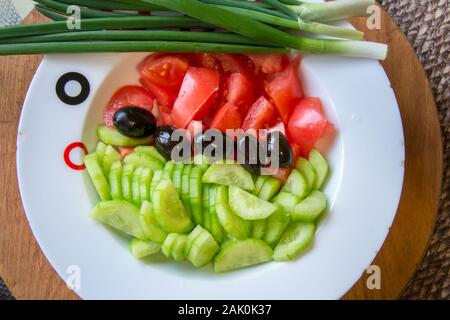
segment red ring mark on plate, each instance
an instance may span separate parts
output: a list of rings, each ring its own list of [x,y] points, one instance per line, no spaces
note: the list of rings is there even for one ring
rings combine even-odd
[[[64,160],[68,167],[69,167],[74,170],[79,170],[77,171],[83,170],[86,168],[84,164],[76,164],[72,162],[70,158],[70,154],[73,149],[80,148],[84,151],[85,154],[89,154],[86,146],[81,142],[75,142],[70,144],[69,144],[66,148],[64,152]]]

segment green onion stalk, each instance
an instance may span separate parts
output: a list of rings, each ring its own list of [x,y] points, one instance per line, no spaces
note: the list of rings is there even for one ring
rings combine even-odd
[[[328,22],[342,20],[352,17],[359,16],[368,16],[368,8],[373,5],[375,5],[375,0],[342,0],[338,1],[324,2],[320,3],[302,2],[298,5],[288,5],[286,6],[300,18],[307,21]]]
[[[213,5],[207,4],[197,0],[173,0],[169,1],[161,0],[140,0],[142,2],[165,7],[171,10],[183,13],[197,19],[217,26],[263,43],[271,43],[276,46],[294,49],[305,52],[314,53],[331,54],[335,54],[352,57],[379,59],[384,60],[387,54],[387,46],[384,44],[362,41],[341,40],[327,39],[314,39],[296,36],[290,34],[249,18]]]
[[[109,17],[118,17],[132,15],[133,13],[112,12],[95,9],[88,8],[84,7],[80,7],[80,13],[81,17],[86,18],[90,18],[90,17],[94,18]],[[67,11],[70,5],[51,0],[34,0],[34,2],[39,3],[41,6],[45,6],[46,8],[63,15],[67,15]]]

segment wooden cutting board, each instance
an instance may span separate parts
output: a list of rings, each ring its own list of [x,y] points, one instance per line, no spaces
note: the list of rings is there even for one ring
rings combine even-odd
[[[399,296],[421,260],[427,246],[435,221],[441,187],[442,171],[442,145],[437,113],[432,93],[425,73],[409,43],[398,27],[387,14],[383,12],[381,30],[368,30],[364,19],[356,19],[352,21],[356,27],[366,33],[366,39],[388,43],[390,48],[388,59],[382,63],[394,89],[401,112],[405,134],[406,154],[404,187],[398,211],[388,237],[373,263],[381,268],[381,289],[369,289],[366,284],[369,274],[363,273],[360,279],[344,297],[344,299],[394,299]],[[37,244],[30,229],[21,203],[16,176],[15,148],[17,128],[21,109],[28,86],[42,57],[38,56],[14,56],[12,57],[0,57],[0,90],[2,94],[0,102],[0,170],[2,177],[0,184],[0,274],[15,296],[19,299],[78,299],[77,295],[68,289],[50,265]],[[46,20],[37,13],[33,11],[24,23],[40,22]]]

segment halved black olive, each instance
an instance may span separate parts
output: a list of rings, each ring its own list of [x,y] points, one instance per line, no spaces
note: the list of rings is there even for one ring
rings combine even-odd
[[[129,106],[121,109],[116,112],[113,117],[113,123],[117,130],[122,134],[129,137],[136,138],[142,138],[147,137],[151,135],[155,132],[156,126],[156,120],[153,114],[147,110],[139,107]]]
[[[245,169],[251,173],[258,175],[261,173],[261,169],[266,161],[261,155],[265,153],[262,151],[263,146],[259,142],[254,136],[249,134],[246,134],[238,138],[236,146],[237,156],[238,161]]]
[[[155,147],[165,158],[169,160],[171,159],[172,151],[176,148],[175,152],[182,158],[185,156],[190,156],[190,154],[186,155],[184,153],[182,147],[180,143],[183,139],[187,139],[187,132],[179,131],[180,134],[177,140],[173,135],[174,131],[179,129],[172,126],[167,125],[163,125],[156,128],[154,133]]]
[[[278,153],[279,167],[284,168],[290,167],[294,160],[293,152],[287,139],[281,132],[277,131],[276,132],[272,132],[267,135],[266,140],[266,148],[268,157],[272,157],[272,152],[278,149]]]

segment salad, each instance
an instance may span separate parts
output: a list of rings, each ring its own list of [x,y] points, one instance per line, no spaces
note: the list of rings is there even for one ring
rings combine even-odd
[[[305,97],[298,74],[301,57],[281,54],[172,53],[158,53],[149,55],[137,65],[141,85],[128,85],[120,88],[114,93],[104,111],[104,123],[97,128],[98,141],[95,151],[85,156],[85,165],[101,201],[92,209],[91,217],[131,236],[131,254],[140,259],[161,251],[166,257],[176,261],[187,260],[199,268],[213,262],[215,272],[225,272],[270,261],[285,261],[295,259],[311,246],[315,232],[317,220],[327,208],[327,199],[321,191],[327,179],[329,168],[326,160],[314,147],[320,139],[334,130],[334,126],[326,117],[319,98]]]

